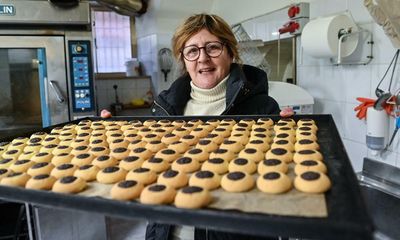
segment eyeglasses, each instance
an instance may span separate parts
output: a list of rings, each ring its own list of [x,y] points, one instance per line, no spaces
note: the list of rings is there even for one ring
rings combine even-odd
[[[181,52],[184,58],[189,61],[196,61],[200,56],[201,49],[205,49],[205,53],[210,57],[214,58],[218,57],[222,54],[224,45],[225,44],[217,41],[213,41],[215,42],[208,42],[204,47],[200,47],[193,45],[188,46],[183,48]]]

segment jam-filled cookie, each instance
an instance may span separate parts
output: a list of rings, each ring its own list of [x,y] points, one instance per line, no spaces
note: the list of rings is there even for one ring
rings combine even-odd
[[[30,176],[26,173],[22,172],[16,173],[12,173],[12,172],[8,174],[8,175],[1,179],[0,184],[3,185],[18,187],[24,187],[26,183],[30,178]]]
[[[149,142],[145,145],[145,148],[149,150],[153,153],[155,153],[162,149],[163,149],[167,146],[160,140],[153,140]]]
[[[305,172],[310,171],[314,171],[321,172],[326,174],[327,173],[327,169],[325,165],[322,161],[312,160],[305,160],[297,164],[296,165],[294,169],[296,175],[300,175]]]
[[[188,174],[170,169],[162,173],[158,176],[157,183],[167,185],[172,187],[176,189],[180,188],[187,185],[189,179],[187,175]]]
[[[292,187],[291,179],[285,174],[281,172],[277,171],[273,171],[271,172],[267,172],[259,176],[257,180],[257,186],[260,191],[267,193],[276,194],[283,193],[289,191]]]
[[[179,190],[176,195],[174,203],[176,207],[181,208],[195,209],[204,207],[208,205],[211,201],[212,199],[211,195],[208,190],[198,186],[188,186]]]
[[[288,171],[288,166],[284,161],[277,159],[268,159],[264,160],[258,164],[258,173],[261,175],[267,172],[275,171],[279,171],[283,173],[287,173]]]
[[[165,148],[157,152],[154,157],[162,159],[169,163],[171,163],[179,157],[181,155],[178,152],[172,149]]]
[[[288,142],[294,143],[296,142],[296,138],[295,135],[291,135],[287,133],[281,133],[276,135],[275,134],[274,141],[285,140],[290,141]]]
[[[250,190],[254,187],[255,183],[255,181],[250,174],[249,174],[245,172],[232,172],[225,174],[222,178],[221,182],[221,186],[225,191],[232,192],[245,192]]]
[[[258,149],[252,148],[245,148],[239,152],[238,157],[241,158],[249,159],[257,163],[263,160],[264,158],[264,152]]]
[[[135,199],[139,197],[144,187],[144,185],[136,181],[132,180],[125,180],[117,183],[111,188],[110,194],[112,199],[127,201]]]
[[[220,148],[216,150],[212,152],[211,152],[209,157],[210,159],[215,158],[219,158],[223,159],[228,162],[229,162],[235,158],[236,158],[236,154],[232,151],[231,151],[228,149]]]
[[[66,176],[57,180],[54,184],[52,188],[52,191],[62,193],[78,193],[82,191],[86,188],[87,184],[86,183],[83,179],[73,176]]]
[[[89,164],[91,164],[95,156],[89,153],[82,153],[75,156],[74,157],[71,161],[71,163],[77,166],[81,166]]]
[[[118,160],[111,156],[107,155],[102,155],[97,157],[90,163],[87,164],[91,164],[101,169],[105,169],[103,168],[114,166],[118,164]]]
[[[75,171],[77,168],[78,167],[74,165],[69,163],[64,163],[66,164],[62,164],[56,167],[51,171],[50,175],[54,176],[55,178],[59,179],[66,176],[72,176]]]
[[[308,171],[296,176],[296,177],[294,181],[294,185],[296,189],[302,192],[311,193],[323,193],[330,189],[331,183],[331,182],[327,176],[324,173],[320,172],[312,171]]]
[[[56,180],[56,178],[48,174],[40,174],[30,178],[27,182],[25,186],[25,188],[29,189],[44,190],[51,190]]]
[[[235,153],[237,153],[241,151],[244,147],[239,141],[234,141],[225,139],[227,140],[222,141],[224,142],[220,145],[220,149],[221,148],[227,149]]]
[[[42,174],[50,174],[50,172],[54,169],[54,165],[48,162],[39,162],[41,163],[36,163],[30,167],[27,171],[27,172],[30,176],[34,176]]]
[[[121,168],[120,168],[116,166],[110,166],[112,167],[107,167],[98,172],[96,177],[97,181],[101,183],[110,184],[118,182],[124,180],[127,174],[127,172]]]
[[[269,150],[270,148],[270,143],[269,145],[268,141],[261,139],[256,139],[248,142],[245,146],[245,148],[252,148],[257,149],[263,152],[265,152]]]
[[[307,139],[300,139],[302,140],[298,140],[295,144],[295,146],[294,146],[296,151],[307,150],[319,150],[319,144],[315,141]]]
[[[54,155],[52,159],[51,158],[51,163],[56,167],[62,164],[69,163],[70,163],[72,159],[74,156],[72,154],[66,153],[61,153],[57,155]]]
[[[271,147],[272,149],[275,148],[282,148],[292,152],[295,150],[295,147],[293,143],[287,140],[276,140],[272,143]]]
[[[169,169],[170,165],[167,161],[161,158],[159,158],[153,157],[143,162],[142,166],[143,168],[147,168],[157,173],[159,173]]]
[[[230,162],[228,168],[229,172],[235,172],[237,171],[246,172],[250,174],[252,174],[256,171],[257,167],[256,163],[253,160],[245,158],[240,157],[235,159]]]
[[[265,159],[278,159],[283,161],[287,163],[292,162],[293,158],[293,153],[290,151],[283,148],[273,148],[266,152]]]
[[[198,162],[203,162],[207,160],[209,156],[209,153],[204,151],[204,150],[196,148],[193,148],[184,153],[183,157],[188,157]]]
[[[91,164],[87,164],[89,165],[84,165],[75,170],[74,175],[75,176],[83,179],[84,180],[88,182],[96,180],[97,173],[98,173],[100,169],[98,167]]]
[[[198,170],[201,167],[200,162],[190,157],[181,157],[174,161],[171,166],[172,169],[177,171],[181,171],[185,173],[190,173]]]
[[[201,169],[201,170],[210,171],[211,171],[217,174],[223,174],[227,172],[228,172],[228,162],[221,158],[210,158],[202,164]]]
[[[301,150],[297,152],[296,152],[293,157],[293,161],[296,163],[299,163],[305,160],[312,160],[321,161],[323,160],[323,156],[319,151],[315,150]]]
[[[204,152],[209,153],[218,149],[218,144],[209,139],[200,139],[198,143],[196,144],[195,148],[202,149]]]
[[[144,188],[140,196],[140,202],[144,204],[169,204],[173,202],[176,194],[176,190],[174,188],[167,185],[161,184],[153,184]]]
[[[212,190],[218,188],[219,188],[221,180],[221,176],[211,171],[203,170],[202,171],[194,172],[196,173],[192,174],[189,180],[189,185],[192,186],[196,186],[201,187],[208,190]]]
[[[12,165],[8,168],[14,172],[25,172],[36,163],[32,161],[27,159],[21,159],[23,160],[18,160],[12,164]]]
[[[128,171],[138,168],[140,168],[145,160],[144,159],[137,156],[128,156],[119,162],[119,167],[120,167],[125,170]]]
[[[119,161],[125,158],[129,155],[131,151],[128,149],[124,147],[117,147],[119,148],[115,148],[111,150],[110,156],[111,156],[118,160]]]
[[[126,177],[126,180],[134,180],[146,185],[153,183],[157,180],[157,174],[149,169],[147,168],[138,168],[130,171],[128,173]]]

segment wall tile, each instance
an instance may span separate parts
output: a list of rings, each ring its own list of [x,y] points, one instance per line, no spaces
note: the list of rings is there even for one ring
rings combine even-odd
[[[396,166],[397,157],[397,153],[390,151],[383,152],[381,155],[376,156],[375,157],[369,149],[368,151],[368,157],[375,160],[385,162],[383,163],[389,164],[393,166]]]
[[[345,89],[345,98],[346,102],[350,103],[354,103],[358,104],[359,102],[355,99],[358,97],[370,97],[371,81],[371,65],[360,65],[356,66],[349,66],[343,67],[344,75],[344,80],[343,84]]]
[[[367,149],[365,145],[360,143],[345,139],[343,142],[345,146],[345,148],[351,163],[354,171],[356,172],[360,172],[362,170],[363,160],[367,155]]]
[[[354,110],[355,104],[347,103],[345,103],[344,124],[344,133],[343,138],[345,138],[352,141],[362,143],[360,144],[365,144],[366,134],[366,121],[364,120],[360,120],[356,117],[356,113]]]
[[[376,60],[376,63],[381,64],[389,64],[396,50],[392,45],[390,40],[389,39],[385,34],[382,28],[382,27],[375,23],[374,23],[373,27],[374,47],[373,51],[375,60]]]
[[[350,10],[351,13],[356,22],[368,22],[372,21],[372,18],[369,13],[366,7],[364,7],[363,1],[361,1],[347,0],[348,10]]]

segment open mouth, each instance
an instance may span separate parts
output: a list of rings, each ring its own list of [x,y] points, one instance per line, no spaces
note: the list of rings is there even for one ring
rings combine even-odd
[[[211,72],[215,71],[215,68],[205,68],[201,69],[197,72],[201,73],[199,74]]]

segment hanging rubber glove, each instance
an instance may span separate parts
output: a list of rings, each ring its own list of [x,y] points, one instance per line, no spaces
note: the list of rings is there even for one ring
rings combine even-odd
[[[358,111],[356,115],[357,119],[358,117],[361,121],[361,119],[366,118],[367,111],[368,107],[373,107],[376,100],[374,99],[358,97],[359,98],[355,98],[360,102],[362,103],[358,105],[358,106],[353,109],[356,111]]]

